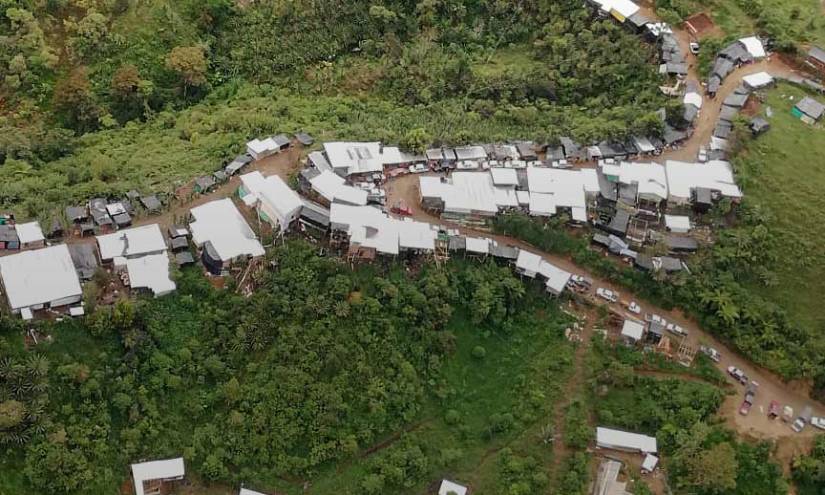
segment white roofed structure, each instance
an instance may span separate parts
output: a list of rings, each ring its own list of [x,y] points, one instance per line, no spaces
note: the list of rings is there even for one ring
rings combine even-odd
[[[703,102],[703,98],[698,92],[693,91],[685,93],[682,103],[686,104],[691,104],[695,106],[699,109],[701,109]]]
[[[658,202],[668,200],[668,184],[665,169],[662,165],[654,163],[621,162],[617,164],[600,163],[601,171],[610,181],[624,184],[637,186],[637,199]]]
[[[630,319],[626,319],[624,322],[621,333],[621,337],[634,343],[642,339],[644,332],[644,326],[641,322],[634,320]]]
[[[422,198],[437,198],[443,202],[445,213],[467,215],[494,216],[501,208],[518,206],[518,200],[515,190],[511,187],[495,187],[490,173],[468,172],[454,172],[449,179],[443,180],[439,177],[429,176],[421,176],[418,181]]]
[[[34,222],[23,223],[15,225],[16,232],[21,246],[25,247],[33,244],[45,242],[45,237],[38,222],[34,221]]]
[[[205,243],[209,242],[222,262],[228,262],[238,258],[250,256],[255,257],[265,255],[264,250],[256,235],[230,199],[222,199],[207,203],[191,209],[191,214],[194,219],[190,224],[193,240],[198,247],[202,247]]]
[[[152,486],[154,482],[160,482],[184,479],[185,473],[184,459],[181,457],[171,459],[145,462],[131,465],[135,491],[135,495],[145,495],[146,492],[154,493],[158,487]]]
[[[363,206],[367,204],[368,198],[368,192],[359,188],[351,186],[345,184],[345,180],[336,174],[330,171],[324,171],[310,180],[310,184],[314,190],[331,203],[336,202],[357,206]]]
[[[370,206],[355,206],[333,203],[330,209],[330,220],[333,230],[342,230],[347,232],[350,240],[350,244],[365,248],[372,249],[379,253],[394,255],[399,253],[399,222],[389,217],[378,209]]]
[[[744,84],[748,87],[752,89],[758,89],[763,88],[769,86],[774,83],[774,79],[769,73],[762,71],[764,72],[760,72],[743,76],[742,80]]]
[[[675,215],[665,215],[665,224],[667,229],[672,232],[677,233],[688,233],[691,229],[691,222],[689,216]]]
[[[531,278],[534,278],[539,271],[543,262],[541,257],[538,255],[522,249],[520,249],[516,262],[516,271],[521,274]]]
[[[240,488],[239,493],[238,495],[266,495],[261,492],[256,491],[245,488],[241,487],[243,488]]]
[[[748,53],[756,60],[766,57],[766,52],[762,42],[755,36],[750,37],[743,38],[738,41],[745,47],[745,48]]]
[[[597,427],[596,432],[596,443],[598,447],[609,449],[648,454],[657,452],[657,441],[655,437],[602,427]]]
[[[628,18],[637,13],[641,9],[635,3],[629,0],[595,0],[597,4],[599,4],[602,10],[609,13],[622,23]]]
[[[735,180],[731,166],[727,161],[713,160],[706,163],[689,163],[672,160],[668,160],[665,165],[669,194],[668,201],[677,204],[687,204],[691,201],[692,193],[696,188],[704,188],[719,192],[722,196],[736,199],[741,198],[742,193]]]
[[[276,174],[265,178],[259,171],[254,171],[241,176],[242,188],[245,203],[255,205],[260,217],[282,233],[287,229],[292,222],[298,218],[303,204],[300,197]],[[252,196],[253,201],[248,200],[248,196]]]
[[[167,252],[156,254],[151,254],[135,258],[127,259],[126,263],[129,279],[129,286],[133,289],[148,289],[157,297],[165,295],[175,290],[176,286],[175,282],[171,280],[169,269],[169,258]]]
[[[328,161],[334,170],[346,176],[356,174],[382,172],[385,164],[396,164],[402,162],[400,151],[394,147],[385,148],[378,142],[325,142],[324,149]]]
[[[399,244],[400,249],[405,250],[432,251],[435,249],[435,240],[437,236],[437,231],[428,223],[415,221],[409,218],[405,218],[402,220],[391,219],[398,224]]]
[[[158,224],[150,224],[142,226],[121,230],[110,234],[102,235],[96,237],[99,249],[101,260],[106,261],[119,257],[129,258],[166,251],[167,246],[160,228]]]
[[[465,242],[465,251],[469,253],[478,254],[489,254],[490,243],[490,239],[486,238],[482,238],[466,237]]]
[[[468,491],[466,487],[445,479],[442,482],[439,488],[438,495],[466,495]]]
[[[535,216],[553,216],[557,213],[555,201],[555,196],[552,194],[534,192],[528,196],[529,200],[529,214]]]
[[[256,138],[246,143],[247,149],[247,153],[256,160],[258,160],[274,153],[280,150],[280,146],[278,144],[271,136],[262,140],[257,138]]]
[[[565,289],[572,275],[568,272],[559,268],[548,262],[542,261],[538,272],[546,279],[545,288],[550,293],[557,296],[561,294]]]
[[[549,211],[550,201],[546,198],[542,198],[537,201],[533,200],[533,194],[549,194],[553,196],[552,201],[556,208],[569,208],[572,214],[572,218],[577,221],[587,221],[587,203],[589,197],[599,192],[598,178],[595,169],[566,170],[532,167],[527,169],[528,188],[531,196],[531,206],[536,206],[536,211]]]
[[[46,306],[57,307],[72,304],[81,300],[82,292],[79,280],[67,246],[63,244],[0,257],[0,274],[11,311],[18,312],[25,309],[29,312]]]
[[[499,167],[490,169],[490,173],[492,177],[493,184],[496,186],[518,186],[518,181],[517,170],[510,168],[501,168]]]

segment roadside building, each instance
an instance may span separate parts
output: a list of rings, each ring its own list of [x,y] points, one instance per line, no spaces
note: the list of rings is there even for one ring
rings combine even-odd
[[[752,118],[749,124],[749,127],[753,135],[756,136],[760,135],[766,132],[770,129],[770,123],[764,118],[760,116],[755,116],[757,117]]]
[[[175,282],[171,280],[169,266],[170,260],[167,252],[164,251],[156,254],[150,254],[134,258],[130,258],[126,260],[126,268],[128,276],[128,285],[133,290],[146,290],[152,293],[156,298],[173,292],[176,288]]]
[[[68,247],[64,244],[21,252],[0,258],[0,275],[10,309],[15,313],[19,313],[26,319],[31,319],[32,311],[48,307],[52,308],[74,304],[82,299],[82,291]]]
[[[289,138],[282,134],[262,139],[257,139],[257,138],[247,142],[247,153],[256,161],[289,148],[290,144]]]
[[[485,256],[489,254],[491,239],[486,238],[465,237],[464,242],[465,252],[468,254],[478,256]]]
[[[627,344],[632,345],[642,340],[644,335],[645,327],[643,323],[632,319],[625,319],[621,332],[621,339]]]
[[[603,175],[607,182],[618,185],[631,186],[635,189],[635,198],[633,198],[633,204],[640,202],[646,202],[657,206],[668,199],[668,187],[665,167],[657,163],[623,162],[616,164],[607,164],[602,162],[599,166],[599,173]]]
[[[632,495],[626,490],[627,482],[619,481],[618,479],[622,464],[616,460],[606,459],[600,464],[593,490],[593,495]]]
[[[774,78],[765,71],[756,73],[744,76],[742,80],[745,87],[751,90],[755,90],[760,89],[774,85]]]
[[[183,457],[171,459],[145,462],[130,465],[133,478],[135,495],[160,495],[173,492],[177,482],[183,479],[185,475],[185,469]]]
[[[108,263],[118,258],[133,258],[150,254],[157,254],[166,251],[166,244],[158,224],[151,224],[122,230],[117,232],[96,237],[101,260]]]
[[[241,259],[264,256],[264,250],[256,235],[230,199],[221,199],[190,209],[193,220],[190,224],[193,241],[198,248],[202,250],[202,260],[210,272],[217,275],[221,274],[223,269],[234,261]]]
[[[670,251],[674,253],[691,253],[697,251],[699,246],[697,241],[691,237],[679,235],[667,235],[665,238],[665,244]]]
[[[825,105],[810,97],[806,96],[795,104],[792,110],[792,115],[807,123],[812,124],[820,120],[825,112]]]
[[[439,487],[438,495],[467,495],[468,491],[467,487],[461,485],[449,480],[443,479]]]
[[[239,194],[247,205],[255,208],[260,219],[270,224],[274,230],[281,233],[285,232],[298,217],[303,204],[300,197],[276,174],[265,178],[260,172],[254,171],[241,176],[242,184],[239,188]]]
[[[665,226],[667,231],[675,233],[685,233],[689,232],[692,228],[690,218],[689,216],[677,215],[665,215]]]
[[[202,176],[195,179],[194,186],[194,191],[201,194],[204,194],[210,191],[215,187],[216,183],[214,176]]]
[[[739,41],[753,60],[759,60],[766,57],[766,51],[763,44],[761,40],[755,36],[752,36],[740,39]]]
[[[333,236],[337,232],[341,233],[349,239],[349,256],[364,259],[373,259],[378,255],[399,255],[399,223],[389,217],[378,209],[371,206],[355,206],[333,203],[330,209],[330,219]]]
[[[239,491],[238,495],[266,495],[261,492],[259,492],[241,487]]]
[[[45,246],[45,237],[38,221],[31,222],[14,225],[15,226],[21,249],[36,248]]]
[[[303,205],[299,217],[299,222],[304,230],[319,237],[323,236],[329,231],[330,225],[330,210],[319,204],[302,198]]]
[[[314,138],[307,133],[303,132],[297,132],[294,136],[297,141],[303,146],[311,146],[314,142]]]
[[[383,168],[390,155],[384,155],[384,148],[380,142],[325,142],[323,146],[327,160],[335,173],[343,177],[384,172]],[[392,155],[397,155],[397,148],[391,148],[396,152]]]
[[[742,197],[742,193],[735,180],[731,166],[728,162],[719,160],[712,160],[706,163],[689,163],[672,160],[668,160],[665,165],[668,189],[668,200],[669,204],[682,205],[689,204],[696,190],[700,188],[704,188],[714,192],[721,196],[737,200]]]
[[[516,262],[515,269],[518,274],[534,279],[539,272],[543,259],[538,255],[520,248]]]
[[[154,195],[150,195],[146,196],[141,196],[140,201],[143,207],[150,213],[158,213],[162,210],[163,206],[159,199]]]
[[[367,204],[368,200],[368,192],[359,188],[347,185],[345,179],[330,171],[325,170],[316,175],[309,180],[311,188],[330,204],[334,202],[356,206],[363,206]]]
[[[596,427],[596,445],[600,448],[630,452],[636,452],[646,454],[657,453],[657,442],[655,437],[602,427]]]
[[[545,278],[545,290],[553,296],[559,296],[565,289],[572,275],[571,273],[561,269],[550,263],[543,260],[539,268],[539,274]]]
[[[230,163],[225,166],[224,171],[228,176],[234,175],[251,163],[253,161],[253,157],[247,153],[236,156]]]
[[[583,223],[587,221],[587,209],[588,203],[594,201],[600,190],[596,169],[563,170],[548,168],[535,168],[527,168],[527,180],[531,203],[535,194],[541,194],[552,195],[551,199],[546,198],[542,203],[539,195],[536,204],[541,204],[542,211],[549,211],[551,204],[558,210],[569,212],[572,220]]]
[[[816,70],[821,73],[825,73],[825,50],[817,46],[813,46],[809,49],[806,60],[806,64],[812,67]]]

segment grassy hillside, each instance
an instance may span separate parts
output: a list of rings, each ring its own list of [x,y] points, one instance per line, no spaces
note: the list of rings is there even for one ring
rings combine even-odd
[[[773,267],[774,276],[766,277],[763,283],[750,285],[752,289],[777,302],[791,314],[793,318],[820,332],[825,328],[825,315],[820,310],[821,296],[825,291],[825,260],[822,255],[822,240],[818,226],[825,222],[825,202],[822,195],[825,185],[825,132],[822,125],[810,126],[790,115],[793,104],[808,93],[799,88],[784,84],[769,92],[764,107],[772,108],[773,116],[768,118],[772,127],[768,133],[750,142],[736,166],[743,181],[748,200],[766,212],[768,226],[775,235],[774,248],[776,261]],[[813,96],[820,101],[825,101],[822,96]]]

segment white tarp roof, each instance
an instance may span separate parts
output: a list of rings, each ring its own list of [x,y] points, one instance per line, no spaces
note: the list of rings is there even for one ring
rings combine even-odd
[[[665,163],[670,200],[675,201],[689,201],[692,191],[697,188],[705,188],[718,191],[724,196],[734,198],[742,197],[742,192],[736,184],[731,166],[727,161],[713,160],[706,163],[691,163],[669,160]]]
[[[399,242],[400,249],[410,249],[427,250],[431,251],[435,249],[435,240],[437,236],[437,231],[428,223],[420,222],[407,218],[400,221],[393,219],[398,224]]]
[[[182,457],[178,458],[146,462],[131,465],[135,489],[135,495],[144,495],[144,489],[143,485],[144,481],[155,480],[162,480],[181,479],[185,474],[184,461]]]
[[[703,98],[699,93],[695,92],[689,92],[684,95],[683,104],[691,104],[695,106],[700,109],[701,109],[703,102]]]
[[[294,219],[303,206],[301,199],[279,176],[273,175],[265,178],[259,171],[254,171],[241,176],[241,180],[248,195],[253,195],[260,203],[259,207],[268,217],[275,216],[272,220],[277,220],[282,231],[289,225],[290,221]]]
[[[517,172],[515,169],[507,168],[493,168],[489,170],[492,177],[493,184],[497,186],[518,186],[518,181]]]
[[[673,215],[665,215],[665,221],[666,227],[670,230],[674,232],[679,232],[681,233],[688,232],[691,228],[690,216]]]
[[[744,84],[750,88],[757,89],[768,86],[772,84],[774,79],[769,73],[763,71],[756,73],[747,75],[742,78]]]
[[[641,340],[644,333],[644,325],[637,321],[629,319],[625,319],[621,333],[622,337],[623,336],[632,338],[635,341]]]
[[[467,491],[466,487],[445,479],[442,482],[439,488],[438,495],[450,495],[452,492],[456,495],[466,495]]]
[[[524,206],[529,205],[530,201],[530,195],[529,191],[525,191],[517,190],[516,195],[518,203],[520,206]]]
[[[525,275],[532,278],[539,272],[542,263],[542,259],[539,255],[520,249],[516,262],[516,268]]]
[[[486,238],[480,238],[466,237],[465,242],[465,250],[468,252],[483,254],[488,254],[490,245],[490,239]]]
[[[66,304],[80,300],[82,292],[76,271],[67,246],[63,244],[54,246],[22,252],[0,258],[0,272],[9,304],[12,310],[55,302]]]
[[[552,216],[556,214],[556,206],[553,194],[539,193],[535,192],[529,195],[529,211],[532,216]]]
[[[336,201],[358,206],[362,206],[367,204],[368,196],[368,192],[359,188],[353,187],[345,184],[345,180],[336,174],[330,171],[324,171],[310,180],[311,187],[317,192],[331,203]]]
[[[165,295],[175,290],[176,284],[170,279],[168,254],[165,251],[159,254],[152,254],[130,259],[126,262],[129,277],[130,287],[135,288],[145,288],[151,290],[156,297]]]
[[[472,213],[492,215],[497,214],[499,207],[518,206],[518,199],[514,190],[510,187],[495,187],[491,174],[486,172],[454,172],[449,180],[443,182],[440,177],[426,176],[419,177],[419,184],[422,197],[429,198],[440,198],[444,203],[444,212],[467,214]]]
[[[374,248],[377,252],[385,254],[399,254],[399,225],[403,222],[398,222],[389,217],[378,209],[370,206],[355,206],[333,203],[330,209],[330,222],[337,228],[341,228],[347,231],[350,238],[350,243],[355,243],[368,248]]]
[[[620,183],[629,185],[636,184],[639,197],[646,199],[653,199],[666,200],[668,197],[668,184],[665,169],[662,165],[655,163],[622,162],[618,164],[609,164],[601,163],[600,166],[603,174],[610,176],[617,177]]]
[[[757,37],[751,36],[739,40],[748,52],[754,59],[758,59],[766,57],[766,52],[762,43]]]
[[[644,453],[657,453],[657,443],[656,438],[641,434],[632,433],[608,428],[597,427],[596,432],[596,438],[597,446],[604,448],[634,451],[638,451]]]
[[[191,213],[195,220],[190,225],[193,240],[199,248],[206,242],[211,243],[215,251],[224,263],[242,256],[261,256],[265,254],[264,250],[257,237],[230,199],[221,199],[193,208]]]
[[[19,240],[21,244],[26,244],[46,240],[39,224],[37,221],[19,224],[16,224],[15,227]]]
[[[599,192],[598,181],[595,169],[566,170],[532,167],[527,169],[528,188],[531,196],[535,193],[552,194],[556,207],[582,208],[586,210],[587,202],[587,194]]]
[[[460,147],[455,148],[455,152],[458,160],[482,160],[487,159],[487,154],[483,147],[477,145],[468,146]]]
[[[266,153],[270,153],[279,149],[280,148],[277,143],[271,136],[262,140],[256,138],[246,143],[247,149],[252,154],[258,155]]]
[[[110,234],[102,235],[96,237],[102,260],[108,260],[118,257],[132,257],[152,253],[157,253],[166,250],[166,244],[158,224],[151,224],[122,230]]]
[[[538,272],[547,280],[545,285],[547,290],[557,295],[563,292],[571,276],[569,272],[565,271],[546,261],[542,261]]]
[[[239,493],[238,495],[266,495],[261,492],[259,492],[252,490],[244,488],[240,488]]]

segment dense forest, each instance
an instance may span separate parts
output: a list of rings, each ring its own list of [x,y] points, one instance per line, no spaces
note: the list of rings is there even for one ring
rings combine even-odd
[[[53,205],[137,188],[170,191],[178,180],[216,169],[251,137],[267,133],[306,130],[321,138],[377,139],[417,147],[427,142],[461,142],[523,138],[550,140],[569,133],[583,141],[623,136],[632,131],[658,131],[662,124],[653,112],[666,103],[658,92],[653,47],[615,23],[593,19],[592,12],[577,0],[508,2],[443,0],[418,2],[306,1],[258,1],[242,7],[230,0],[189,1],[69,0],[4,0],[0,7],[0,100],[3,104],[0,121],[0,205],[28,216],[45,216]]]
[[[536,288],[527,288],[505,267],[459,261],[410,273],[403,265],[371,266],[353,271],[333,259],[318,256],[313,246],[297,240],[275,250],[252,298],[213,288],[196,269],[179,273],[179,292],[159,300],[122,301],[113,307],[99,307],[85,319],[43,325],[41,333],[54,335],[54,341],[26,350],[20,320],[3,319],[0,340],[0,473],[0,490],[4,493],[113,493],[127,476],[130,461],[183,454],[193,478],[234,484],[242,481],[298,494],[304,479],[319,483],[318,493],[368,493],[423,486],[444,469],[473,471],[486,450],[506,443],[511,449],[500,461],[504,466],[533,461],[526,477],[545,468],[517,440],[524,433],[533,446],[532,424],[545,421],[569,358],[569,346],[563,342],[560,311]],[[417,427],[373,456],[364,454],[390,434]],[[509,478],[494,470],[485,485],[492,494]],[[355,462],[353,469],[341,472],[349,462]]]

